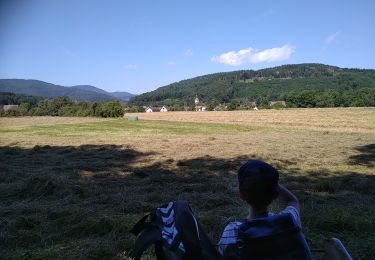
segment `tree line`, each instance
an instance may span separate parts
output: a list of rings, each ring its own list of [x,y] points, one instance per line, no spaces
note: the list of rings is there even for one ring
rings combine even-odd
[[[309,90],[288,92],[283,94],[281,97],[282,100],[285,100],[288,107],[310,108],[319,107],[375,107],[375,88],[363,88],[361,89],[335,90],[319,91]]]
[[[291,108],[315,108],[338,107],[375,107],[375,88],[362,88],[360,89],[351,89],[339,90],[335,89],[321,90],[294,90],[277,94],[270,92],[272,93],[261,95],[255,95],[249,98],[244,95],[246,97],[235,97],[224,101],[214,98],[207,100],[203,100],[206,106],[206,111],[221,110],[246,110],[253,109],[253,102],[255,102],[257,107],[261,109],[278,108],[282,108],[286,107]],[[195,111],[194,105],[195,104],[176,99],[166,99],[162,101],[156,101],[148,102],[154,105],[167,105],[170,111]],[[142,112],[145,110],[142,106],[134,104],[130,104],[124,108],[129,112]],[[269,105],[271,101],[285,101],[286,106],[277,103],[273,105]],[[189,98],[194,100],[194,95]]]
[[[0,93],[0,116],[78,116],[87,117],[91,116],[98,117],[119,117],[123,116],[124,108],[122,104],[117,100],[101,102],[79,102],[70,100],[70,98],[65,96],[52,99],[46,99],[39,97],[28,96],[19,94],[9,93]],[[8,104],[19,105],[6,111],[5,111],[2,106]]]
[[[0,92],[0,105],[6,105],[11,104],[18,105],[22,103],[27,103],[32,106],[36,106],[39,101],[43,100],[43,98],[38,96],[32,96],[28,95],[11,93],[7,92]]]

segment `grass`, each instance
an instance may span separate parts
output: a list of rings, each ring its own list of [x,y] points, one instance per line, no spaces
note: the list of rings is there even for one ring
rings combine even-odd
[[[178,198],[187,199],[213,242],[217,240],[226,222],[246,217],[246,207],[237,196],[236,169],[249,158],[263,159],[273,164],[282,172],[281,181],[298,195],[301,201],[303,230],[312,248],[319,248],[324,238],[335,236],[341,239],[355,259],[367,259],[375,255],[373,245],[375,241],[374,205],[375,201],[374,152],[375,138],[373,122],[374,109],[313,109],[309,110],[268,110],[256,115],[251,112],[189,113],[156,113],[152,115],[140,114],[141,121],[129,123],[126,119],[83,120],[67,118],[8,118],[0,123],[0,258],[19,259],[73,259],[77,258],[110,259],[124,259],[124,252],[131,248],[134,237],[127,232],[139,218],[156,206]],[[294,115],[298,123],[294,127],[290,114]],[[276,210],[283,206],[277,202],[271,207]],[[325,125],[330,117],[333,121],[329,126]]]
[[[160,120],[190,122],[208,122],[215,123],[219,122],[227,124],[243,125],[262,126],[277,128],[306,130],[352,132],[364,132],[369,133],[375,131],[375,127],[373,123],[375,120],[375,108],[330,108],[318,109],[292,109],[248,111],[233,111],[205,113],[185,112],[153,113],[143,113],[138,115],[141,119],[148,120]]]

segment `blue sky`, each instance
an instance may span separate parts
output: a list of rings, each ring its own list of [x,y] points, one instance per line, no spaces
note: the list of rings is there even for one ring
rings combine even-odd
[[[176,81],[210,73],[247,69],[256,69],[294,63],[321,63],[345,67],[368,68],[375,69],[375,1],[345,1],[296,0],[292,1],[219,1],[170,1],[82,0],[0,0],[0,78],[15,78],[36,79],[66,86],[85,84],[93,85],[109,91],[126,91],[139,94]]]

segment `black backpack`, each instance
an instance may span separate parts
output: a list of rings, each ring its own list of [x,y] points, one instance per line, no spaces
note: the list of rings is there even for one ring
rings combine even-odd
[[[135,259],[139,259],[142,255],[151,245],[155,245],[155,252],[157,260],[186,259],[202,260],[204,259],[211,260],[222,259],[221,255],[217,251],[203,230],[186,201],[180,200],[175,202],[171,202],[155,209],[149,214],[140,219],[130,232],[137,236],[134,247],[129,256]]]
[[[277,215],[256,219],[249,221],[244,221],[238,231],[237,243],[228,247],[224,255],[224,259],[239,259],[244,260],[259,259],[263,260],[278,259],[282,260],[307,259],[312,259],[310,250],[302,233],[300,227],[296,226],[291,215],[289,214],[279,214]]]

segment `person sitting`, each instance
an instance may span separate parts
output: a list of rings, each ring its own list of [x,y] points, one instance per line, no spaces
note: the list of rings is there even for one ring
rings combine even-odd
[[[245,221],[240,221],[230,222],[225,228],[218,244],[218,249],[221,255],[226,259],[311,259],[311,254],[304,237],[301,232],[300,207],[297,197],[284,186],[279,183],[279,172],[273,167],[265,162],[258,160],[250,160],[240,167],[238,172],[239,194],[241,199],[245,201],[249,208],[249,215]],[[269,205],[277,198],[286,203],[286,207],[280,212],[276,214],[269,212]]]

